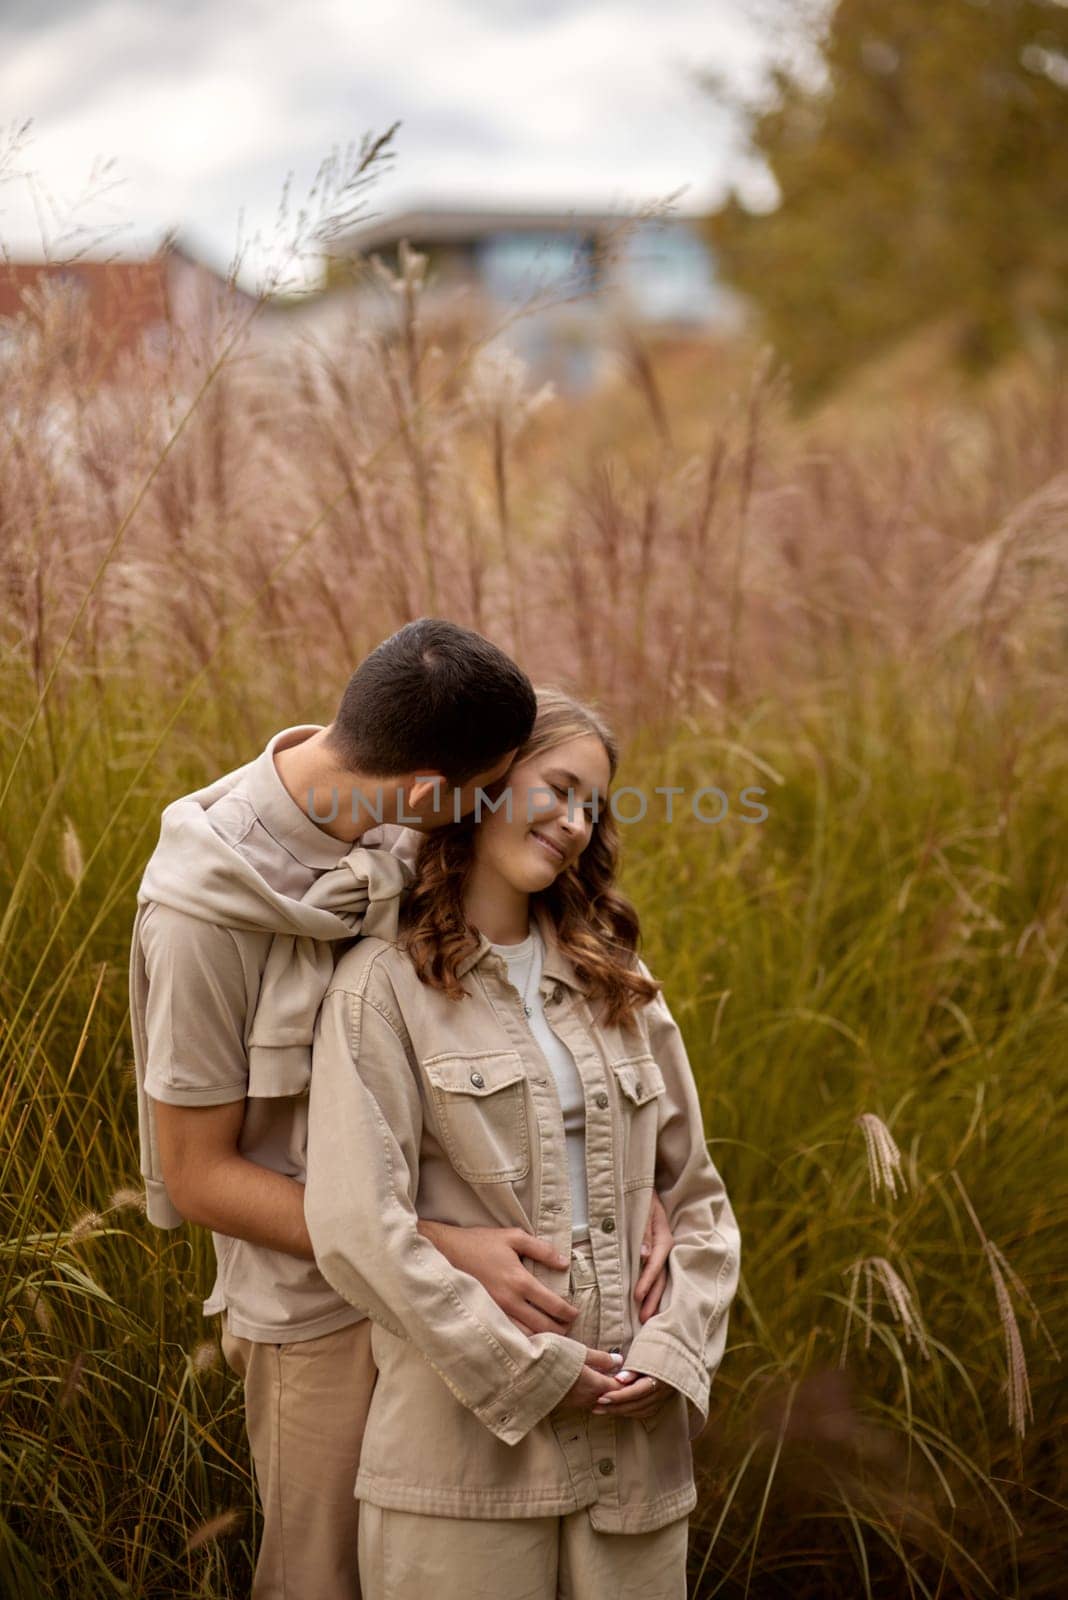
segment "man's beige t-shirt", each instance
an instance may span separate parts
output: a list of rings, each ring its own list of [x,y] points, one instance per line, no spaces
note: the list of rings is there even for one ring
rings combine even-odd
[[[308,1093],[265,1097],[250,1080],[247,1044],[272,935],[223,928],[159,903],[149,903],[142,914],[140,934],[148,981],[145,1023],[148,1044],[145,1089],[156,1101],[200,1107],[247,1100],[238,1149],[246,1159],[305,1183]],[[255,1341],[282,1343],[315,1338],[362,1319],[363,1314],[330,1287],[313,1261],[213,1232],[218,1274],[202,1310],[206,1316],[226,1311],[229,1331]],[[272,755],[318,732],[318,725],[302,725],[277,732],[240,782],[204,812],[214,830],[247,859],[275,890],[299,900],[320,874],[338,865],[352,845],[331,837],[302,811],[283,785]],[[413,862],[420,835],[404,827],[382,824],[363,834],[360,845],[389,848]]]

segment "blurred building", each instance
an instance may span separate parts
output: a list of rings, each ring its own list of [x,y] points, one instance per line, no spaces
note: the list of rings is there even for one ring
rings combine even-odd
[[[208,351],[223,320],[252,309],[256,301],[180,243],[172,232],[151,255],[134,259],[51,261],[0,261],[0,339],[16,336],[21,319],[45,318],[65,298],[76,313],[84,308],[88,316],[78,319],[80,336],[86,338],[87,354],[100,376],[113,376],[125,358],[165,360],[178,343]]]
[[[551,378],[565,389],[581,389],[597,381],[615,362],[621,322],[651,331],[695,338],[736,327],[741,318],[741,301],[717,276],[715,260],[696,217],[634,221],[609,212],[429,207],[366,221],[332,245],[326,292],[351,308],[356,302],[366,318],[400,318],[400,296],[390,294],[370,264],[375,255],[389,269],[398,272],[401,241],[427,257],[421,301],[423,315],[445,319],[455,312],[490,326],[508,322],[498,338],[527,361],[536,379]]]

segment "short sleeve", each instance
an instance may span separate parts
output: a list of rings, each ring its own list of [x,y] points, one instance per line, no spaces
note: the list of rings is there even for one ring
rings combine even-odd
[[[244,1035],[248,1003],[245,968],[233,932],[163,905],[152,902],[142,916],[140,934],[147,978],[145,1029],[147,1048],[145,1090],[151,1097],[168,1103],[206,1106],[244,1099],[247,1093],[248,1069]]]

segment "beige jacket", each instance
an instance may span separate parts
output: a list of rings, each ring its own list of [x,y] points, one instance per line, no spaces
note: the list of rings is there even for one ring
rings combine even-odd
[[[448,1516],[505,1517],[563,1514],[588,1506],[595,1528],[647,1532],[686,1514],[696,1504],[690,1442],[707,1417],[710,1381],[724,1353],[729,1309],[739,1278],[740,1235],[723,1183],[707,1152],[698,1097],[681,1035],[662,997],[642,1010],[635,1032],[599,1024],[543,909],[535,913],[547,948],[541,988],[549,1024],[573,1053],[586,1097],[586,1155],[592,1245],[601,1303],[600,1347],[621,1349],[628,1365],[661,1378],[678,1391],[651,1422],[570,1411],[549,1416],[580,1373],[586,1347],[561,1334],[523,1334],[474,1278],[452,1267],[415,1229],[419,1217],[464,1225],[519,1226],[570,1254],[571,1218],[564,1126],[553,1077],[526,1023],[518,995],[485,936],[462,968],[467,997],[457,1002],[420,983],[407,956],[390,939],[364,938],[340,959],[317,1021],[309,1102],[306,1219],[320,1270],[337,1292],[374,1318],[373,1351],[379,1370],[362,1449],[356,1495],[379,1506]],[[642,1326],[632,1294],[653,1183],[664,1202],[676,1240],[662,1309]],[[566,1297],[570,1274],[535,1264],[534,1274]]]

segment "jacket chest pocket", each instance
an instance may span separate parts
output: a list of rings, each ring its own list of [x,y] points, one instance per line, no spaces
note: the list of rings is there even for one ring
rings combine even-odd
[[[516,1051],[441,1053],[423,1061],[444,1146],[457,1173],[469,1183],[511,1182],[525,1177],[531,1168],[525,1070]]]
[[[661,1071],[651,1054],[646,1051],[611,1060],[611,1068],[617,1088],[622,1128],[623,1170],[625,1187],[654,1182],[657,1142],[661,1113],[666,1087]]]

